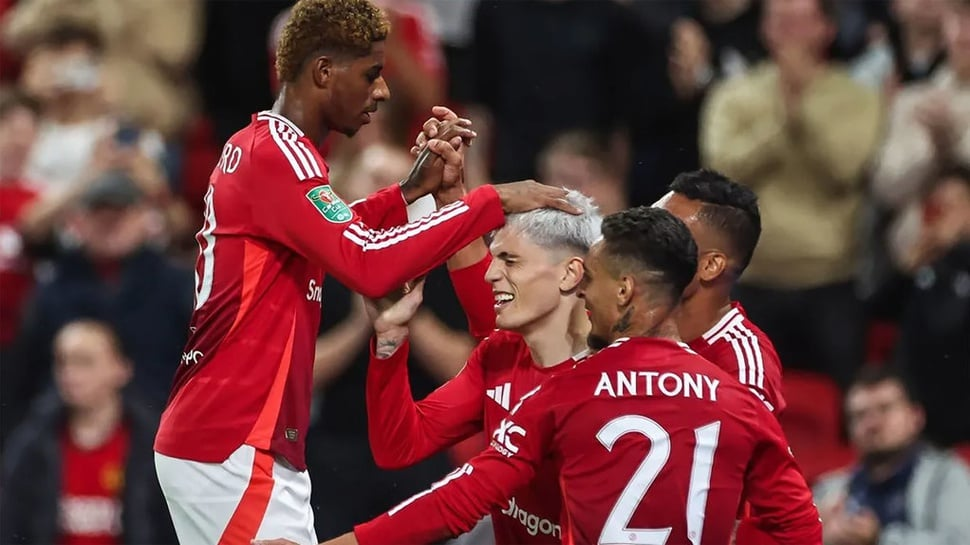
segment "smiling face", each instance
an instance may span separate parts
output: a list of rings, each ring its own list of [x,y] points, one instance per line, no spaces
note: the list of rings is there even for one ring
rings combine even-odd
[[[497,232],[490,248],[493,258],[484,278],[492,285],[495,300],[496,326],[500,329],[526,333],[541,323],[563,304],[563,298],[576,288],[582,273],[582,259],[565,250],[551,250],[538,245],[517,230],[506,227]]]
[[[592,246],[586,260],[584,276],[578,294],[584,301],[591,325],[587,341],[590,348],[596,350],[604,348],[614,341],[618,336],[613,329],[625,308],[624,304],[628,299],[622,296],[626,285],[610,271],[604,259],[605,246],[602,240]]]
[[[372,114],[377,111],[379,104],[390,98],[390,91],[382,75],[385,59],[385,41],[373,42],[370,53],[357,58],[321,57],[316,60],[318,74],[314,75],[320,80],[323,123],[326,127],[348,136],[353,136],[365,124],[370,122]]]

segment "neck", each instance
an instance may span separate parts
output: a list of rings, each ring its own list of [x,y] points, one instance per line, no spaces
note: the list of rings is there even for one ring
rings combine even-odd
[[[586,348],[586,340],[590,326],[585,314],[585,309],[581,301],[577,300],[570,305],[563,305],[552,313],[541,323],[529,331],[522,333],[534,361],[542,368],[554,366],[568,359]]]
[[[943,49],[942,37],[938,28],[911,26],[901,28],[903,47],[908,56],[917,56],[935,53]]]
[[[102,113],[101,109],[95,100],[90,97],[81,95],[68,95],[50,102],[46,107],[46,117],[60,124],[73,124],[86,122],[96,118]]]
[[[115,394],[98,405],[92,407],[73,410],[68,419],[68,429],[73,441],[82,448],[94,448],[104,443],[116,429],[122,418],[123,412],[123,407],[120,394]]]
[[[626,337],[641,337],[666,339],[680,342],[682,338],[679,332],[675,318],[675,307],[659,306],[655,303],[648,302],[642,299],[629,307],[621,322],[628,320],[628,325],[622,328],[619,322],[614,328],[614,342],[617,338]]]
[[[877,483],[885,482],[893,476],[912,453],[915,447],[909,447],[897,452],[891,456],[881,457],[880,459],[871,461],[866,464],[865,470],[872,482]]]
[[[695,340],[711,329],[714,325],[732,309],[729,292],[717,289],[699,288],[695,294],[682,302],[677,312],[677,324],[680,335],[686,342]]]
[[[329,129],[314,121],[320,117],[313,103],[302,98],[296,90],[296,83],[288,83],[283,85],[272,111],[285,117],[293,123],[316,145],[321,145],[328,134]]]

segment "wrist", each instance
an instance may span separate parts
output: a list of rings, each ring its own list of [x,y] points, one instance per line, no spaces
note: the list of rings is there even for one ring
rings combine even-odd
[[[377,333],[375,337],[374,350],[377,359],[387,359],[394,355],[400,347],[404,344],[407,339],[407,328],[402,327],[394,331],[381,333]]]
[[[409,178],[401,181],[399,184],[402,196],[407,204],[410,205],[420,198],[429,193]]]

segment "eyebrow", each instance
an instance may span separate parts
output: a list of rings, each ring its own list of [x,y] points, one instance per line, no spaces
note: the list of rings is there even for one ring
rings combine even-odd
[[[518,256],[510,253],[506,251],[500,251],[495,257],[502,260],[512,259],[516,259]]]

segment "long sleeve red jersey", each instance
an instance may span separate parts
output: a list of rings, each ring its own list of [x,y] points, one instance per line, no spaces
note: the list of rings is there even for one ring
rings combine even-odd
[[[290,120],[269,111],[254,115],[251,124],[230,138],[210,179],[204,224],[197,236],[201,251],[196,266],[195,311],[191,321],[189,337],[156,439],[155,450],[169,456],[203,462],[222,462],[242,443],[274,452],[299,470],[305,469],[305,436],[308,425],[314,350],[319,325],[323,274],[332,274],[349,288],[370,297],[378,297],[433,268],[469,242],[500,226],[505,219],[497,193],[488,185],[418,221],[385,230],[372,230],[362,217],[385,224],[407,218],[399,188],[382,191],[352,210],[330,188],[326,165],[311,141]]]
[[[736,380],[747,387],[749,391],[764,402],[769,409],[777,416],[783,411],[786,405],[782,389],[782,365],[773,344],[764,332],[748,319],[740,303],[734,302],[730,311],[709,330],[700,337],[687,343],[693,350],[733,376]]]
[[[431,487],[373,521],[357,526],[354,531],[360,545],[429,542],[468,530],[488,511],[532,479],[538,469],[550,463],[558,467],[563,500],[562,539],[563,544],[720,545],[729,542],[739,502],[745,497],[759,511],[758,526],[783,545],[821,545],[821,524],[808,487],[789,450],[777,423],[766,414],[766,408],[733,378],[681,344],[659,339],[623,339],[550,379],[522,397],[493,432],[488,450]]]
[[[537,367],[521,334],[505,331],[496,331],[477,346],[458,375],[419,402],[413,401],[407,373],[408,344],[403,345],[389,359],[379,360],[372,355],[368,370],[367,394],[369,439],[376,463],[384,468],[398,468],[412,465],[481,431],[493,429],[510,416],[510,410],[515,400],[570,366],[569,362],[546,368]],[[538,469],[533,478],[512,490],[491,512],[496,545],[552,545],[560,543],[561,529],[559,522],[561,511],[557,472],[552,464]]]

